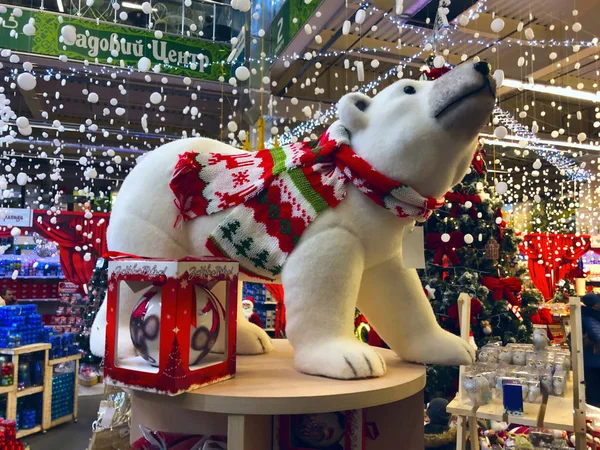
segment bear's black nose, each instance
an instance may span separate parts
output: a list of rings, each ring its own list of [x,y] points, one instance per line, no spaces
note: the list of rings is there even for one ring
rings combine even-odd
[[[490,72],[490,65],[486,62],[478,62],[474,64],[474,66],[475,70],[485,76],[487,76]]]

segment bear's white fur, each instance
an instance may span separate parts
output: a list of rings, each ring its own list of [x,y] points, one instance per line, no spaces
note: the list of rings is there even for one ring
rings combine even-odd
[[[449,364],[470,364],[474,358],[473,350],[465,341],[439,328],[415,270],[403,268],[401,246],[404,229],[413,225],[413,220],[399,218],[376,204],[350,184],[347,196],[338,207],[322,212],[304,234],[284,266],[281,278],[284,288],[287,313],[287,335],[294,348],[296,368],[305,373],[343,379],[382,376],[386,371],[385,363],[375,349],[358,341],[353,335],[354,311],[356,305],[392,349],[405,360],[424,363]],[[351,148],[379,171],[393,179],[407,184],[424,196],[440,197],[463,178],[471,162],[479,129],[487,122],[494,103],[495,83],[481,64],[463,64],[434,82],[401,80],[388,87],[371,99],[361,94],[347,94],[338,105],[339,118],[351,134]],[[234,153],[241,151],[214,140],[196,138],[172,142],[146,155],[124,181],[113,211],[107,237],[110,250],[152,257],[179,258],[188,255],[209,255],[203,244],[229,211],[194,219],[178,227],[172,226],[178,213],[169,184],[178,156],[186,151]],[[237,350],[242,354],[256,354],[271,350],[272,345],[265,332],[244,319],[240,307]],[[106,308],[104,304],[94,323],[91,343],[94,354],[103,355]],[[128,321],[137,296],[123,299],[119,328],[121,346],[128,341]],[[134,353],[131,347],[119,349],[120,354]]]

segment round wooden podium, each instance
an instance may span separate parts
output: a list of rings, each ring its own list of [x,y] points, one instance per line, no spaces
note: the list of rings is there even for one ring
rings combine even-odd
[[[345,381],[311,376],[297,372],[293,364],[293,350],[286,340],[274,340],[275,350],[269,354],[254,356],[237,356],[237,375],[232,379],[177,396],[170,397],[133,390],[132,409],[132,441],[140,437],[139,424],[157,430],[183,433],[228,435],[228,450],[272,450],[273,416],[292,414],[318,413],[359,409],[366,409],[365,420],[376,424],[379,434],[376,440],[366,440],[366,450],[423,450],[423,389],[425,385],[425,366],[402,362],[392,351],[379,349],[389,369],[383,378]]]

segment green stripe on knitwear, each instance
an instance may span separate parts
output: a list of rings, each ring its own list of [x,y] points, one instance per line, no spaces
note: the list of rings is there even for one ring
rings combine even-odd
[[[286,154],[284,150],[280,147],[276,147],[270,150],[273,161],[273,175],[277,175],[285,171]]]
[[[288,173],[292,181],[303,197],[308,201],[318,214],[322,211],[330,207],[326,200],[315,190],[305,176],[303,172],[300,168],[295,168],[288,171]]]

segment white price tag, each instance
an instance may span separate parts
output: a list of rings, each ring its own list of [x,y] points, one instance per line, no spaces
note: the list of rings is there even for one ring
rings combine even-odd
[[[424,241],[424,231],[423,227],[412,227],[414,228],[405,230],[402,243],[403,265],[406,268],[413,268],[420,269],[425,268]]]

